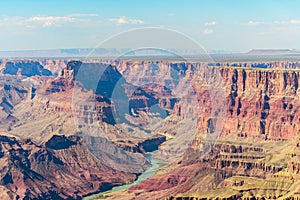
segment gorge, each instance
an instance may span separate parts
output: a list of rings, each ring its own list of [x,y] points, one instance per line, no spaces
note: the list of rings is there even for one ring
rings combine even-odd
[[[154,151],[153,158],[162,160],[166,163],[145,179],[127,187],[107,193],[106,199],[235,199],[243,198],[248,199],[296,199],[300,193],[299,180],[300,163],[299,134],[300,109],[299,86],[299,61],[231,62],[207,63],[203,62],[187,63],[183,61],[126,59],[115,60],[66,60],[36,59],[26,60],[10,59],[1,61],[0,69],[1,73],[0,91],[2,95],[0,116],[1,144],[0,160],[2,164],[0,176],[1,186],[0,193],[9,199],[42,199],[46,198],[67,199],[80,199],[89,195],[109,190],[113,187],[133,182],[151,166],[151,161],[143,154]]]

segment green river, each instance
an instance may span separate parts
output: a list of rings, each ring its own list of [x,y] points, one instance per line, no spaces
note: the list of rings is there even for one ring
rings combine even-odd
[[[150,167],[144,172],[139,176],[137,180],[129,184],[114,187],[110,190],[96,194],[83,198],[83,200],[92,200],[98,198],[102,198],[100,197],[104,194],[108,194],[108,193],[122,190],[130,188],[130,187],[139,183],[144,180],[153,176],[157,170],[164,166],[165,164],[165,163],[154,158],[153,157],[153,156],[155,152],[153,152],[145,154],[145,158],[146,157],[150,160],[151,164],[151,167]]]

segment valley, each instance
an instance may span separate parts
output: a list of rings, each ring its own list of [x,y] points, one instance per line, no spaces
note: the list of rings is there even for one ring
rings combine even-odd
[[[300,109],[299,92],[299,63],[295,61],[270,61],[262,62],[242,61],[209,63],[166,60],[144,60],[131,59],[110,60],[92,59],[88,60],[70,59],[13,59],[3,60],[0,67],[1,119],[0,161],[2,165],[0,174],[1,194],[8,199],[81,199],[90,195],[89,199],[198,199],[296,199],[300,193],[299,182],[300,161],[299,134]]]

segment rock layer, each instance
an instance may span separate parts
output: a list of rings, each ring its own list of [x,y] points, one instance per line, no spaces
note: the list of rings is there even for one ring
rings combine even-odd
[[[0,176],[1,184],[9,189],[13,193],[16,198],[39,199],[65,199],[67,198],[78,199],[89,194],[108,189],[114,186],[133,181],[136,177],[135,175],[117,171],[110,168],[104,165],[92,156],[91,156],[78,137],[74,137],[54,136],[44,144],[40,146],[35,144],[29,140],[19,140],[4,136],[0,137],[1,156],[0,160],[1,164],[1,172]]]

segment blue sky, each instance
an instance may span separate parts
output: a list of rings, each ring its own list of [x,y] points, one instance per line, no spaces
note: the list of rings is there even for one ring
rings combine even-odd
[[[244,52],[254,48],[281,48],[300,49],[300,1],[253,0],[245,1],[233,0],[205,0],[191,1],[163,0],[141,1],[130,0],[126,1],[98,0],[91,1],[61,0],[42,1],[34,0],[0,0],[0,50],[50,49],[65,48],[87,48],[94,47],[100,42],[115,34],[132,29],[147,27],[161,27],[175,30],[187,35],[195,40],[208,50],[221,50],[240,51]]]

